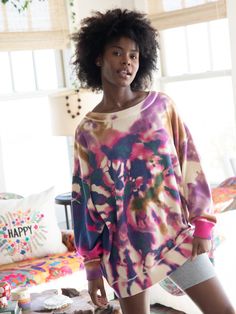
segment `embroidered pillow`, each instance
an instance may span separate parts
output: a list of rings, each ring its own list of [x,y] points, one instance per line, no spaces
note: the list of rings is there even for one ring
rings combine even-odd
[[[52,254],[60,254],[66,252],[67,248],[62,242],[61,232],[57,224],[54,206],[54,198],[53,187],[47,190],[38,194],[34,194],[21,199],[16,199],[0,200],[0,264],[6,264],[36,257],[43,257]]]

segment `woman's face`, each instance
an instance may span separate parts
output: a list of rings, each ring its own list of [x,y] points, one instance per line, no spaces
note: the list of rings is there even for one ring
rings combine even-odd
[[[132,40],[126,37],[122,37],[106,45],[104,53],[97,61],[97,65],[99,63],[101,67],[101,76],[103,88],[106,85],[114,85],[118,87],[126,87],[130,85],[134,79],[139,68],[139,49],[136,43]]]

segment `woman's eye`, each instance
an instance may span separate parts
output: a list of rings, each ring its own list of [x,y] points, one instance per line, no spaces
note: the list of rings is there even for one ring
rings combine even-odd
[[[120,56],[121,54],[121,52],[119,51],[113,51],[113,54],[116,56]]]
[[[137,55],[131,55],[130,58],[133,59],[137,59]]]

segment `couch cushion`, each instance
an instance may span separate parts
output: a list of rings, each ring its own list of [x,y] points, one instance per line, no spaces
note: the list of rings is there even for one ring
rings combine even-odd
[[[10,283],[12,289],[20,286],[23,287],[28,287],[41,284],[73,273],[83,268],[83,262],[81,257],[77,256],[76,252],[67,252],[63,254],[52,255],[41,258],[33,259],[0,266],[0,281],[6,281]]]
[[[0,200],[0,264],[6,264],[28,259],[31,258],[42,257],[48,255],[65,253],[67,250],[66,246],[62,243],[61,233],[57,224],[54,206],[54,192],[53,187],[47,190],[38,194],[34,194],[24,198],[16,199]]]
[[[236,209],[236,177],[230,177],[224,181],[218,186],[217,187],[212,189],[212,196],[214,205],[214,209],[216,213],[226,212],[227,211]]]

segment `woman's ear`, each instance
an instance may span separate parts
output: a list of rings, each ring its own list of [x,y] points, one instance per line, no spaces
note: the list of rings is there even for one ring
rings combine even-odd
[[[95,64],[99,67],[103,66],[102,65],[102,60],[101,56],[100,56],[96,58],[96,60]]]

